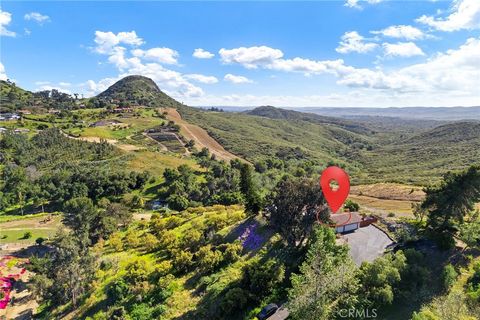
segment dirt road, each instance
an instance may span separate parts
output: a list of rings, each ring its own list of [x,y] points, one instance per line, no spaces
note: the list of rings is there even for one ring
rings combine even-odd
[[[189,140],[194,140],[196,145],[199,149],[206,147],[219,159],[227,161],[234,159],[240,159],[240,158],[224,149],[223,146],[210,136],[207,131],[203,129],[196,125],[191,124],[183,120],[181,116],[176,109],[170,108],[165,108],[160,111],[167,111],[167,118],[172,121],[179,125],[181,129],[181,133]]]

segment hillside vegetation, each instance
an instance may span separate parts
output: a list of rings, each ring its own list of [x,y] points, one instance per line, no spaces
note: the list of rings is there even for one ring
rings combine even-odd
[[[353,120],[332,120],[331,118],[269,107],[261,107],[245,113],[210,112],[181,106],[178,110],[186,120],[199,125],[204,128],[227,149],[252,162],[256,162],[272,156],[286,160],[295,160],[299,162],[311,160],[324,165],[328,163],[339,163],[346,167],[355,183],[392,182],[426,185],[430,183],[438,182],[442,175],[449,170],[462,170],[472,164],[480,163],[478,152],[480,145],[480,122],[457,122],[433,126],[431,120],[424,126],[419,120],[403,122],[396,122],[395,126],[384,129],[390,120],[380,126],[381,118],[372,123],[366,120],[357,125]]]
[[[32,114],[24,114],[20,120],[0,122],[6,129],[0,136],[0,243],[29,248],[21,253],[30,255],[28,292],[40,303],[35,319],[141,320],[238,319],[252,320],[269,302],[285,306],[294,320],[326,320],[343,318],[339,312],[344,309],[378,309],[378,319],[451,319],[455,311],[465,319],[478,318],[480,289],[478,258],[480,218],[474,204],[480,202],[480,167],[470,165],[478,162],[478,122],[445,123],[408,121],[404,122],[338,119],[264,106],[245,113],[227,113],[214,109],[207,111],[185,106],[163,94],[151,79],[132,75],[115,84],[97,97],[82,99],[52,91],[40,93],[17,92],[21,96],[33,95]],[[327,206],[318,182],[319,173],[331,163],[345,167],[354,183],[381,181],[375,185],[355,185],[344,208],[366,215],[378,214],[377,226],[398,242],[396,247],[385,251],[374,260],[356,267],[349,253],[349,247],[335,235]],[[1,98],[16,110],[24,107],[5,92],[18,89],[6,82]],[[443,181],[424,189],[391,182],[419,184]],[[459,171],[446,175],[448,169]]]
[[[124,106],[137,105],[141,105],[151,107],[177,107],[181,104],[167,95],[160,90],[154,81],[146,77],[133,75],[135,76],[128,76],[118,81],[103,92],[95,97],[96,100],[102,100],[110,102],[115,101],[119,104]]]

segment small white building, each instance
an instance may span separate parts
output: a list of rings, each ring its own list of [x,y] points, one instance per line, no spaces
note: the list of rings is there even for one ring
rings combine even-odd
[[[335,228],[336,233],[344,233],[354,231],[360,228],[360,224],[362,220],[361,216],[356,212],[345,212],[337,214],[332,214],[329,219],[335,223],[331,226]]]

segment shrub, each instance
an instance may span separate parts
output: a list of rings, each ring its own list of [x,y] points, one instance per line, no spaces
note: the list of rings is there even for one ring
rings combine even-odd
[[[130,285],[126,283],[124,279],[120,278],[116,280],[110,283],[110,284],[106,289],[106,293],[109,300],[115,303],[120,302],[128,297]]]
[[[159,237],[160,243],[161,248],[170,251],[175,248],[177,247],[178,240],[176,235],[175,232],[170,230],[171,231],[166,231],[162,233]]]
[[[132,319],[145,320],[149,319],[153,319],[152,312],[153,314],[153,308],[146,304],[146,303],[143,303],[139,304],[135,304],[132,309],[132,310],[129,314]]]
[[[274,259],[271,259],[265,262],[258,260],[246,266],[244,270],[244,274],[243,283],[245,288],[247,288],[253,294],[260,298],[267,295],[284,279],[285,271],[284,266]]]
[[[169,208],[170,208],[177,211],[182,211],[188,208],[189,204],[189,203],[188,199],[183,196],[175,194],[171,194],[167,199],[168,204]]]
[[[137,258],[131,262],[126,268],[126,273],[125,277],[127,281],[131,284],[140,282],[147,281],[154,270],[154,266],[151,262],[144,258]]]
[[[240,258],[243,248],[243,247],[239,241],[236,241],[236,242],[223,245],[224,247],[223,258],[224,262],[229,264],[234,262],[238,260]]]
[[[202,271],[207,272],[211,272],[215,270],[215,269],[220,263],[222,259],[222,253],[216,250],[212,250],[211,245],[207,245],[199,249],[196,255],[198,266],[198,268]]]
[[[129,248],[135,248],[139,246],[140,244],[140,239],[138,234],[139,233],[132,229],[129,229],[125,237],[125,240]]]
[[[146,233],[144,236],[143,240],[145,248],[148,251],[152,251],[158,248],[160,242],[155,236],[150,233]]]
[[[158,235],[165,230],[166,230],[167,226],[166,220],[161,217],[160,215],[155,213],[156,214],[153,214],[150,221],[149,226],[153,234]]]
[[[389,212],[387,216],[390,217],[395,217],[395,213],[393,212]]]
[[[247,304],[249,292],[241,288],[236,287],[229,290],[225,295],[221,303],[221,309],[227,314],[228,314],[235,310],[240,310]]]
[[[443,271],[442,277],[443,289],[447,292],[455,282],[458,275],[454,268],[451,264],[447,264],[449,265],[446,265]]]
[[[203,239],[203,234],[199,231],[195,229],[192,229],[187,232],[184,236],[182,240],[182,246],[186,248],[190,248],[192,251],[196,251],[201,244]]]
[[[23,239],[30,239],[32,237],[32,233],[30,231],[26,231],[28,232],[25,232],[22,238]]]
[[[178,272],[187,272],[190,268],[192,265],[193,254],[187,251],[175,250],[172,252],[173,258],[173,264]]]
[[[170,230],[171,229],[173,229],[181,225],[182,221],[183,221],[180,217],[174,216],[173,216],[169,218],[166,223],[166,228]]]
[[[116,232],[111,235],[108,241],[110,245],[114,250],[118,252],[123,250],[123,245],[122,236],[119,234],[121,233]]]
[[[358,212],[360,208],[359,204],[349,199],[345,201],[344,208],[349,210],[351,212]]]

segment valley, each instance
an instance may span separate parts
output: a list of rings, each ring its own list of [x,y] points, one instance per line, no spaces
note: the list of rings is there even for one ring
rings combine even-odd
[[[466,204],[458,204],[466,221],[451,219],[454,228],[475,231],[478,223],[478,166],[480,162],[480,121],[415,120],[393,121],[388,116],[372,119],[340,118],[265,106],[242,112],[209,111],[183,105],[163,93],[152,80],[139,76],[129,76],[119,81],[97,96],[86,99],[69,98],[60,102],[42,97],[2,81],[0,87],[4,109],[21,115],[20,119],[0,121],[0,221],[1,256],[30,257],[29,263],[17,261],[32,274],[25,282],[29,299],[18,296],[17,309],[7,309],[11,318],[20,317],[26,304],[38,319],[197,319],[254,319],[264,306],[270,303],[284,304],[293,313],[306,289],[301,286],[311,267],[314,247],[328,261],[337,266],[351,266],[347,246],[339,246],[342,237],[333,233],[332,228],[317,226],[317,216],[325,203],[318,185],[319,174],[328,166],[337,165],[348,171],[353,186],[344,210],[357,212],[363,218],[374,217],[376,230],[392,239],[396,249],[387,248],[373,261],[342,275],[354,283],[348,294],[365,306],[379,306],[379,319],[416,319],[416,314],[427,314],[454,293],[463,295],[465,314],[479,314],[474,300],[479,288],[465,285],[473,281],[480,258],[474,239],[458,231],[447,251],[442,251],[433,236],[428,234],[430,218],[441,198],[456,194],[456,184],[464,183]],[[451,269],[457,274],[446,292],[437,275]],[[383,269],[393,275],[390,284],[375,278]],[[334,271],[325,268],[325,276],[334,277]],[[301,209],[276,210],[283,205]],[[402,310],[395,307],[404,303],[410,306]]]

